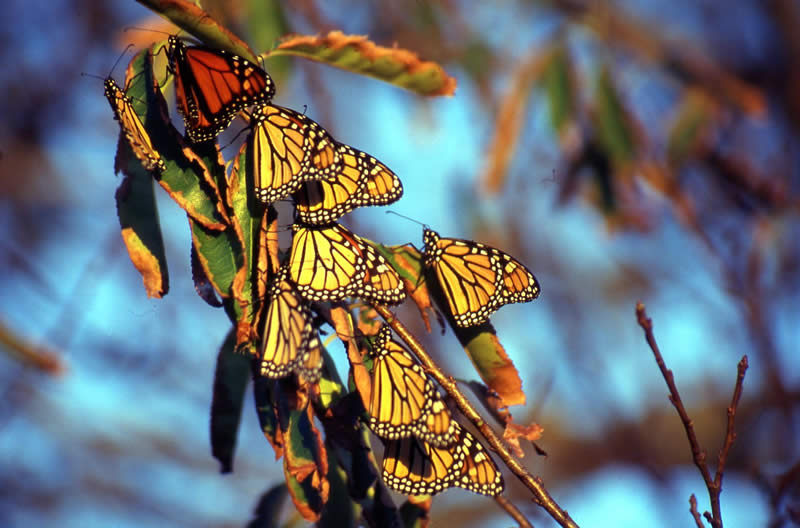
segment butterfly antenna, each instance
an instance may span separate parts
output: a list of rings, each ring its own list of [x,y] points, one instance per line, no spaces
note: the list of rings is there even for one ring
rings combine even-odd
[[[125,33],[129,30],[143,31],[157,33],[169,36],[173,36],[172,34],[167,32],[155,29],[150,28],[146,28],[135,26],[126,26],[123,30]]]
[[[129,44],[123,51],[121,55],[117,59],[106,77],[104,78],[97,75],[81,72],[81,76],[88,77],[96,78],[104,81],[111,78],[114,71],[122,58],[134,44]]]
[[[238,138],[242,133],[252,128],[248,126],[243,128],[232,138],[230,142],[228,142],[225,146],[221,147],[221,150],[224,150],[231,146]]]
[[[393,214],[400,217],[410,221],[418,224],[424,227],[427,227],[427,224],[422,223],[417,220],[402,214],[396,212],[392,210],[388,210],[387,209],[386,214]]]
[[[133,46],[133,44],[128,44],[117,59],[112,67],[109,72],[107,77],[110,78],[121,60]]]

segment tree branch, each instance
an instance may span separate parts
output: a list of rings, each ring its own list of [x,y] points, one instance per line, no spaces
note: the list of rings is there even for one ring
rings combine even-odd
[[[384,306],[376,304],[371,305],[417,356],[424,366],[432,376],[454,400],[458,407],[468,420],[472,422],[485,438],[491,448],[501,459],[506,465],[533,494],[535,502],[546,510],[551,517],[561,526],[567,528],[577,528],[578,526],[571,518],[566,510],[562,509],[549,494],[540,478],[532,475],[517,461],[487,423],[483,419],[466,397],[462,394],[453,378],[444,374],[433,361],[419,342],[391,312]]]
[[[675,383],[672,371],[667,368],[654,337],[652,320],[647,317],[644,304],[640,302],[636,306],[637,321],[644,331],[646,340],[652,351],[670,392],[669,400],[676,409],[684,426],[692,451],[694,463],[698,468],[706,484],[709,494],[712,512],[704,512],[704,516],[714,528],[723,528],[721,515],[720,500],[723,473],[728,454],[736,435],[734,430],[736,409],[740,400],[745,373],[748,367],[747,356],[743,356],[738,365],[737,378],[731,403],[728,409],[728,417],[726,435],[724,443],[718,459],[719,464],[713,481],[706,460],[706,451],[699,445],[691,418],[686,411]],[[696,508],[696,498],[692,495],[689,502],[694,510],[690,510],[699,526],[703,526]]]

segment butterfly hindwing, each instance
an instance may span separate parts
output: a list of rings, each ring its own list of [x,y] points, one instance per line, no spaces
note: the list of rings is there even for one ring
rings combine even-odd
[[[463,327],[473,326],[485,322],[492,313],[505,304],[531,301],[539,295],[540,287],[534,276],[525,266],[509,255],[499,250],[474,241],[440,237],[435,231],[425,228],[423,234],[425,250],[424,261],[427,267],[432,268],[440,285],[456,324]]]
[[[307,358],[309,343],[312,334],[311,313],[306,301],[298,295],[294,285],[289,279],[287,269],[283,268],[274,278],[268,293],[269,303],[266,314],[261,351],[261,374],[269,378],[281,378],[302,367],[303,363]]]
[[[410,353],[391,338],[391,331],[388,326],[383,326],[379,332],[372,347],[374,358],[372,377],[372,392],[368,409],[370,427],[375,434],[385,439],[397,439],[411,436],[415,436],[436,446],[446,446],[453,443],[456,424],[433,383],[422,367]]]
[[[388,487],[407,495],[433,495],[453,486],[457,486],[481,494],[493,496],[502,493],[504,486],[502,475],[486,450],[471,433],[456,424],[456,438],[452,446],[439,448],[414,437],[386,441],[382,469],[383,478]]]
[[[394,202],[402,196],[403,190],[400,180],[389,168],[373,157],[361,151],[340,143],[337,150],[341,160],[341,164],[336,172],[326,179],[305,182],[293,196],[298,217],[305,223],[318,225],[330,223],[358,207],[386,205]]]
[[[366,242],[339,224],[320,227],[301,224],[295,224],[289,263],[291,278],[297,285],[300,292],[308,299],[313,301],[330,300],[340,300],[350,296],[383,303],[397,303],[405,297],[405,291],[401,280],[388,261]]]

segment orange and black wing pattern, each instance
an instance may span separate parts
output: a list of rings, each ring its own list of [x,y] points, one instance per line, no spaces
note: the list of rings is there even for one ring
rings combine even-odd
[[[437,447],[447,446],[453,444],[455,437],[456,424],[432,381],[410,353],[391,338],[391,329],[387,326],[383,326],[372,344],[373,361],[372,378],[372,391],[368,409],[370,427],[375,434],[387,440],[393,440],[408,437],[413,435]]]
[[[366,242],[339,224],[320,227],[295,223],[293,227],[293,237],[289,260],[290,275],[302,295],[311,301],[336,300],[353,297],[385,303],[395,303],[405,298],[405,289],[399,276],[382,255]]]
[[[294,285],[288,278],[288,270],[283,267],[273,279],[268,293],[269,303],[266,314],[261,350],[261,375],[270,378],[282,378],[295,371],[302,370],[304,362],[308,359],[309,347],[312,331],[311,312],[305,300],[299,296]]]
[[[441,237],[433,230],[424,227],[423,233],[425,265],[434,271],[457,326],[466,327],[482,324],[500,307],[506,304],[524,302],[535,299],[540,294],[540,286],[533,274],[521,263],[509,255],[497,249],[473,241]]]
[[[250,106],[268,103],[275,94],[275,86],[269,75],[258,66],[243,58],[225,51],[201,46],[187,46],[179,37],[171,36],[168,41],[167,51],[170,63],[170,70],[174,74],[176,95],[179,110],[183,117],[187,135],[192,142],[202,142],[212,140],[229,125],[239,111]]]
[[[466,430],[456,423],[456,440],[451,447],[437,448],[428,443],[413,437],[385,442],[385,448],[382,469],[383,478],[388,487],[407,495],[433,495],[453,486],[457,486],[481,494],[493,496],[503,493],[504,485],[502,475],[484,447]]]
[[[249,151],[254,178],[256,196],[265,203],[270,203],[280,200],[298,189],[305,182],[327,178],[338,171],[341,164],[341,157],[334,141],[325,129],[309,118],[293,110],[273,105],[262,105],[252,115],[253,129],[249,137]]]
[[[339,144],[337,150],[341,160],[338,171],[325,179],[305,182],[293,196],[298,217],[304,223],[320,225],[334,222],[343,215],[358,207],[388,205],[398,200],[403,194],[402,184],[396,174],[377,159],[361,151],[344,144]]]
[[[161,172],[166,169],[163,159],[153,146],[151,139],[140,118],[135,112],[130,99],[115,81],[110,77],[105,80],[105,94],[124,135],[134,154],[141,162],[145,169],[150,171]]]

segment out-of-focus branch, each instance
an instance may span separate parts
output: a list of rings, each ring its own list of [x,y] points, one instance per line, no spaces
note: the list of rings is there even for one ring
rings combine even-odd
[[[519,509],[510,501],[502,495],[496,495],[494,498],[495,502],[512,518],[517,522],[520,528],[534,528],[532,524],[527,520]]]
[[[727,409],[728,419],[725,440],[718,459],[718,466],[713,481],[706,460],[706,451],[701,448],[697,439],[692,421],[685,409],[674,381],[673,372],[667,368],[654,337],[652,320],[648,318],[643,303],[637,303],[636,310],[637,321],[644,331],[646,340],[652,351],[670,392],[669,400],[676,409],[684,426],[692,451],[694,463],[698,468],[706,484],[713,513],[705,512],[704,516],[714,528],[723,528],[719,496],[721,492],[723,474],[729,451],[735,439],[735,416],[741,395],[744,377],[748,366],[747,356],[743,356],[738,365],[737,372],[737,378],[731,403]],[[696,520],[696,498],[694,503],[689,502],[693,508],[692,513]]]
[[[646,28],[615,10],[609,2],[596,2],[589,0],[549,0],[548,3],[569,17],[572,21],[586,26],[610,45],[624,48],[627,52],[649,61],[664,65],[688,83],[701,85],[713,96],[723,96],[743,110],[752,115],[763,115],[766,110],[766,101],[761,91],[726,71],[698,50],[668,40],[652,28]]]
[[[530,474],[513,456],[503,443],[459,389],[454,379],[444,374],[433,361],[419,342],[391,312],[384,306],[376,304],[371,304],[376,311],[409,347],[416,355],[426,369],[439,384],[453,399],[466,418],[471,421],[482,434],[492,449],[506,465],[533,494],[535,502],[545,509],[551,517],[563,527],[577,528],[577,524],[572,520],[567,511],[561,508],[549,494],[541,479]]]
[[[63,373],[66,368],[58,355],[42,347],[34,346],[27,342],[16,334],[0,320],[0,349],[8,352],[10,356],[20,361],[21,363],[32,366],[51,375],[57,375]]]
[[[690,512],[692,516],[695,521],[697,528],[705,528],[700,515],[697,508],[697,500],[695,495],[691,494],[689,499],[690,507]]]

